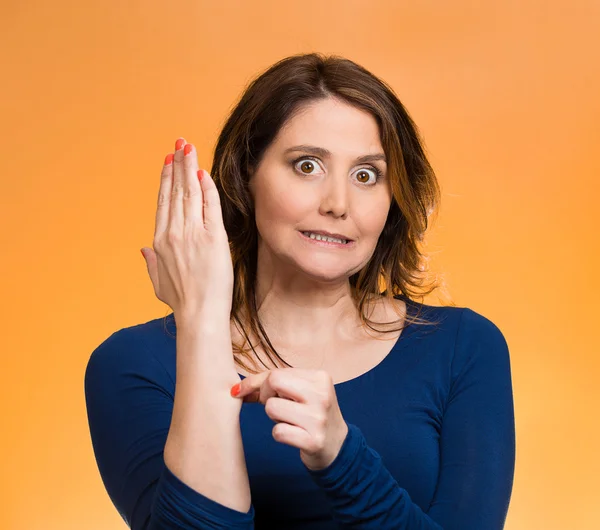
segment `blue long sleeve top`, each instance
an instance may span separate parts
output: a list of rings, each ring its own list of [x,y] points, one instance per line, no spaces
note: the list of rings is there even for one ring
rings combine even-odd
[[[434,326],[408,323],[388,355],[376,366],[360,376],[334,385],[340,409],[350,430],[335,460],[325,469],[311,472],[301,461],[298,449],[272,439],[273,423],[261,403],[242,403],[240,425],[253,503],[247,513],[224,506],[186,485],[164,464],[163,453],[172,415],[176,378],[176,327],[172,312],[167,319],[167,332],[162,318],[116,331],[92,352],[85,371],[84,386],[90,433],[99,471],[109,497],[128,526],[134,530],[193,529],[291,529],[314,530],[350,529],[379,530],[496,530],[503,529],[512,490],[515,458],[515,427],[509,350],[504,336],[493,322],[469,308],[431,306],[415,302],[402,295],[397,295],[407,303],[407,312],[439,323]]]

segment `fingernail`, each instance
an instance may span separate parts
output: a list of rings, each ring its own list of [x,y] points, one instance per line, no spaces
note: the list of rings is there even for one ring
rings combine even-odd
[[[237,397],[241,390],[241,383],[238,383],[231,388],[231,392],[230,392],[232,397]]]
[[[202,181],[204,175],[203,174],[203,170],[201,169],[197,171],[197,174],[199,181]]]
[[[168,165],[172,163],[174,156],[172,153],[170,153],[166,156],[165,160],[164,165]]]
[[[184,150],[184,155],[187,155],[191,153],[192,149],[192,144],[189,144],[189,143],[185,145]]]
[[[185,139],[181,138],[180,138],[176,141],[175,145],[175,149],[177,150],[181,150],[186,142],[185,143]]]
[[[141,253],[145,260],[145,255],[143,249],[140,249]]]

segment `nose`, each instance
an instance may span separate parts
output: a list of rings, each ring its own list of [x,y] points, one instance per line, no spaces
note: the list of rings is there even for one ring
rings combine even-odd
[[[346,175],[332,175],[324,180],[322,188],[322,193],[320,205],[320,213],[323,215],[332,215],[343,219],[348,216],[349,204],[349,188]]]

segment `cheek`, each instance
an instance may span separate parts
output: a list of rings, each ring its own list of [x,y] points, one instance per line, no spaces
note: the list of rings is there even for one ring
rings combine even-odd
[[[256,216],[264,221],[275,224],[290,223],[294,224],[299,222],[307,216],[307,211],[310,215],[311,209],[314,209],[314,204],[308,194],[299,190],[292,185],[284,186],[282,181],[281,185],[275,185],[265,186],[264,189],[258,190],[256,205]]]
[[[389,204],[381,204],[379,207],[361,211],[354,218],[361,234],[364,237],[371,237],[378,238],[382,231],[383,231],[389,210]]]

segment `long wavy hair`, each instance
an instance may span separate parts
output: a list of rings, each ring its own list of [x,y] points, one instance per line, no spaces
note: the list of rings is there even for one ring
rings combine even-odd
[[[258,240],[253,201],[248,188],[249,176],[259,164],[265,151],[282,127],[303,105],[322,99],[333,97],[362,110],[368,111],[377,121],[388,167],[386,176],[390,181],[393,198],[386,222],[372,256],[367,265],[349,278],[354,303],[358,310],[362,325],[379,332],[391,333],[404,329],[408,324],[434,325],[438,323],[419,317],[420,312],[411,317],[407,313],[403,327],[393,330],[377,330],[364,312],[365,306],[373,295],[382,296],[390,301],[398,295],[423,301],[424,297],[439,288],[446,294],[445,281],[430,277],[428,265],[429,258],[420,248],[432,214],[437,216],[441,193],[435,174],[427,158],[417,127],[391,87],[358,64],[341,56],[311,53],[289,56],[275,63],[248,84],[238,102],[228,116],[217,141],[210,173],[218,189],[233,262],[234,279],[231,318],[245,338],[244,345],[231,343],[235,361],[250,373],[259,373],[243,361],[254,363],[250,350],[268,368],[254,349],[244,325],[245,321],[273,364],[273,355],[286,366],[291,366],[277,353],[260,321],[256,299]]]

